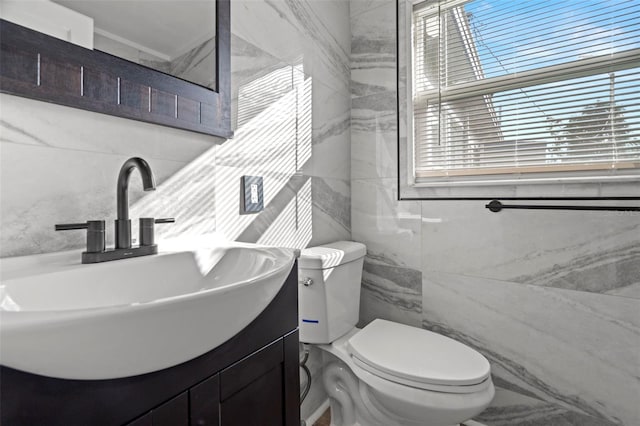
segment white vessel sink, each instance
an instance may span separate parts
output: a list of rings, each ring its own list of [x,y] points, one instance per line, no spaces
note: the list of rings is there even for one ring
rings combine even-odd
[[[243,329],[264,310],[282,286],[293,265],[294,253],[290,250],[227,242],[218,237],[197,244],[176,242],[160,244],[161,252],[157,255],[86,265],[80,264],[80,251],[0,259],[0,364],[20,370],[46,376],[70,379],[109,379],[142,374],[173,366],[197,357],[220,345]]]

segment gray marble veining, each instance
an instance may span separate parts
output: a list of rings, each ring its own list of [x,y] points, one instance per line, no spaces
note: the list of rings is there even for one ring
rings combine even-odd
[[[490,362],[492,366],[492,379],[497,389],[496,397],[489,408],[475,419],[492,426],[499,425],[571,425],[588,424],[608,426],[621,424],[619,419],[609,418],[587,402],[578,397],[572,397],[562,394],[534,375],[524,366],[503,356],[487,347],[480,341],[444,325],[431,322],[427,318],[422,323],[423,328],[449,337],[481,352]]]
[[[430,255],[432,267],[444,272],[451,272],[541,286],[562,288],[588,292],[620,294],[629,297],[638,297],[638,283],[640,279],[640,215],[615,216],[600,212],[528,211],[493,214],[485,210],[483,201],[455,201],[425,202],[423,212],[425,217],[441,219],[425,223],[424,231],[431,234],[430,242],[424,248]],[[462,262],[458,253],[466,253]],[[472,240],[466,237],[474,234]]]
[[[410,325],[420,326],[422,311],[422,275],[420,271],[397,265],[383,255],[374,253],[369,250],[365,258],[362,279],[360,319],[360,327],[377,318],[382,318]]]
[[[3,130],[0,136],[2,142],[9,143],[20,143],[37,145],[50,146],[50,144],[43,138],[32,132],[26,128],[16,124],[12,124],[4,119],[0,119],[0,126]]]
[[[317,206],[328,215],[332,217],[346,229],[350,230],[351,226],[350,203],[350,196],[348,184],[348,182],[343,182],[343,187],[347,191],[340,191],[333,187],[328,180],[315,177],[312,182],[313,197]]]
[[[423,277],[423,302],[424,326],[451,336],[479,350],[491,360],[493,375],[510,384],[510,390],[533,397],[588,416],[602,419],[603,423],[634,425],[640,420],[640,414],[635,403],[640,396],[640,379],[638,375],[638,350],[640,343],[640,300],[553,288],[547,288],[432,271],[427,271]]]
[[[359,96],[385,91],[396,91],[396,49],[395,26],[396,9],[394,1],[379,1],[368,7],[351,11],[351,78],[352,82],[351,87],[352,95]]]

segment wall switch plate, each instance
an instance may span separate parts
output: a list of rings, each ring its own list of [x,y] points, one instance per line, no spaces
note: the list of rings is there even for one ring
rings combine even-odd
[[[264,207],[263,186],[263,178],[259,176],[242,176],[241,181],[241,214],[250,214],[262,211]]]

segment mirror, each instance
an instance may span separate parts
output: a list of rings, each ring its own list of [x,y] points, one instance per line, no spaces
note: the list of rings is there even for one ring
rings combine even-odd
[[[211,89],[215,89],[216,63],[215,40],[215,0],[52,0],[53,2],[93,19],[93,48]]]
[[[0,92],[7,93],[102,113],[224,137],[232,137],[230,111],[230,0],[32,0],[29,7],[12,9],[13,5],[26,6],[26,1],[0,0],[0,38],[2,42],[0,53]],[[45,6],[60,10],[59,14],[49,13]]]

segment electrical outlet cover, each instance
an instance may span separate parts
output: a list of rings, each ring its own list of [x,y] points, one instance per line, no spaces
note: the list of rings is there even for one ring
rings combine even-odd
[[[260,176],[242,176],[241,181],[241,214],[248,214],[257,213],[263,210],[264,197],[263,196],[263,178]]]

